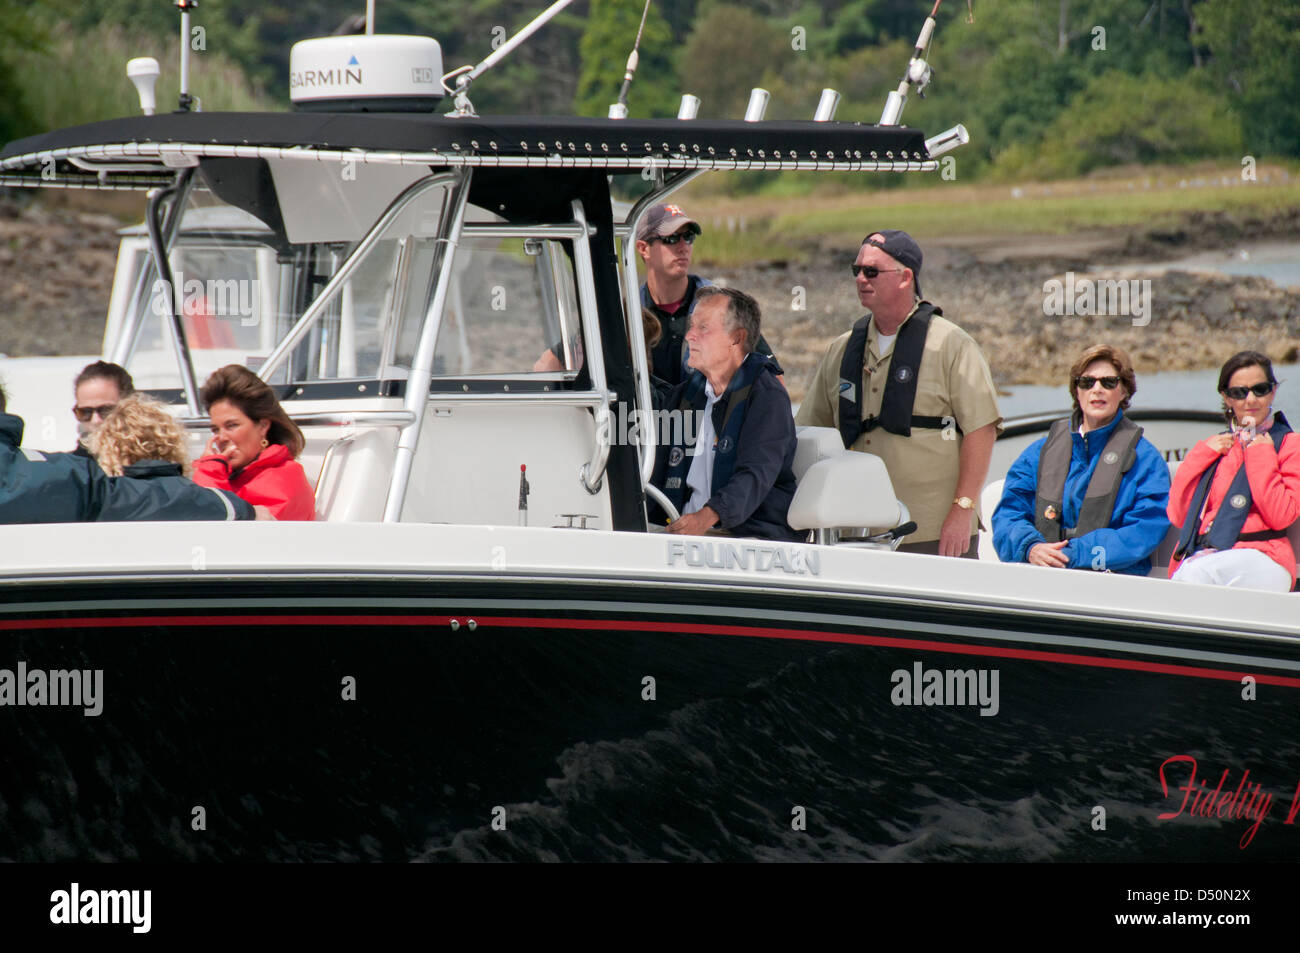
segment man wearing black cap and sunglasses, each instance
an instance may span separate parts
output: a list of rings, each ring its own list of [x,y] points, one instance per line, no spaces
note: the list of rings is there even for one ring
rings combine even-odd
[[[685,376],[686,359],[685,338],[697,290],[712,283],[689,272],[694,241],[702,232],[701,227],[675,204],[660,204],[651,208],[643,219],[637,233],[636,249],[646,267],[646,281],[641,287],[641,306],[644,313],[652,316],[660,323],[661,333],[659,341],[650,351],[652,373],[668,384],[676,386]],[[772,358],[771,348],[760,335],[755,351]]]
[[[884,460],[896,492],[919,527],[899,549],[907,551],[977,558],[978,502],[1001,421],[989,366],[975,341],[959,327],[942,317],[942,310],[921,298],[919,281],[923,252],[912,238],[900,230],[881,230],[866,236],[852,268],[860,303],[871,312],[831,344],[815,375],[795,421],[801,425],[836,427],[847,448],[876,454]]]

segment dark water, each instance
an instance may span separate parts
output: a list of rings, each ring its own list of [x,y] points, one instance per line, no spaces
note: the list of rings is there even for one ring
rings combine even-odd
[[[429,626],[268,627],[255,630],[174,628],[5,634],[0,666],[105,668],[105,710],[97,719],[66,709],[1,707],[0,858],[23,860],[1242,860],[1290,860],[1300,846],[1300,830],[1283,822],[1300,774],[1296,689],[1260,685],[1258,701],[1243,701],[1237,682],[933,652],[727,636],[482,625],[476,633]],[[1178,807],[1183,792],[1162,796],[1157,772],[1165,758],[1196,756],[1199,776],[1234,791],[1245,769],[1275,800],[1249,847],[1238,846],[1249,819],[1156,818]],[[975,707],[894,706],[890,673],[920,660],[926,667],[999,669],[1000,711],[983,718]],[[344,676],[356,678],[357,700],[340,698]],[[1171,789],[1188,779],[1186,767],[1170,768]],[[193,807],[204,807],[206,830],[193,830]],[[656,700],[643,699],[645,676],[655,677]],[[1105,809],[1106,830],[1092,828],[1096,807]]]
[[[1232,709],[1233,685],[1168,685],[1151,676],[1137,693],[1107,673],[1056,672],[1043,665],[1002,666],[1003,712],[985,719],[971,709],[895,707],[888,702],[889,663],[870,650],[849,649],[787,668],[743,698],[700,702],[676,712],[665,727],[636,737],[571,747],[562,753],[544,796],[510,807],[509,834],[476,827],[430,843],[426,859],[532,858],[953,861],[1277,860],[1295,857],[1300,831],[1283,823],[1300,770],[1293,707],[1277,701]],[[1274,795],[1274,806],[1247,848],[1237,846],[1252,820],[1156,819],[1180,806],[1187,769],[1169,767],[1170,798],[1161,796],[1157,768],[1172,754],[1193,754],[1212,791],[1224,768],[1232,769],[1225,790],[1234,791],[1245,768]],[[806,808],[807,831],[792,830],[792,810]],[[1096,806],[1106,810],[1106,830],[1092,829]],[[1032,690],[1017,683],[1037,678]]]

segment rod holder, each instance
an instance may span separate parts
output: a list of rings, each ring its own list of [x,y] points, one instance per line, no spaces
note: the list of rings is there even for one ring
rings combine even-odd
[[[821,122],[827,122],[833,120],[842,96],[835,89],[823,88],[821,95],[814,117],[814,121]]]
[[[751,92],[744,119],[747,122],[758,122],[763,119],[770,99],[770,92],[762,88],[753,88]]]
[[[690,94],[683,94],[677,116],[678,120],[693,120],[697,118],[698,113],[701,102],[700,98]]]
[[[925,141],[925,146],[930,157],[934,158],[968,143],[970,138],[967,130],[961,123]]]

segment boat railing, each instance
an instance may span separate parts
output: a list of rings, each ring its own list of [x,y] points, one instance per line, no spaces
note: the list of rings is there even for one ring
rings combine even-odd
[[[415,414],[408,410],[361,410],[352,412],[324,412],[288,413],[289,418],[300,426],[348,426],[359,424],[382,426],[407,426],[415,421]],[[210,428],[211,422],[208,417],[179,417],[180,423],[188,430],[201,430]]]
[[[462,181],[462,173],[450,172],[431,175],[414,183],[398,195],[343,262],[259,369],[259,375],[265,380],[270,380],[305,337],[372,249],[386,233],[388,228],[409,205],[427,192],[437,188],[450,188]]]
[[[648,410],[652,407],[649,370],[641,309],[640,286],[638,278],[636,236],[642,219],[651,207],[662,202],[672,193],[703,173],[705,169],[696,169],[676,175],[666,180],[661,179],[657,188],[653,188],[636,202],[628,214],[625,222],[616,226],[615,233],[622,241],[622,269],[624,284],[624,294],[638,404]],[[655,463],[656,447],[654,428],[643,428],[640,438],[641,484],[649,492]]]
[[[465,219],[471,173],[467,169],[449,174],[432,176],[432,180],[445,183],[450,193],[446,198],[449,214],[439,223],[438,240],[443,246],[437,283],[427,310],[412,363],[409,383],[405,397],[406,408],[414,414],[414,420],[400,431],[383,516],[383,522],[399,522],[405,501],[408,484],[424,418],[434,366],[434,354],[445,308],[455,256]],[[367,235],[362,244],[383,234],[390,220],[387,212]],[[360,261],[360,248],[348,261]],[[328,299],[324,291],[320,298]],[[399,205],[400,199],[389,208]]]

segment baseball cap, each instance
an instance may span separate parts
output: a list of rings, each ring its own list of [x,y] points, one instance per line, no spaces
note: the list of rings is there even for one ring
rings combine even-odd
[[[915,292],[920,297],[919,273],[921,269],[923,257],[920,247],[906,232],[900,230],[882,229],[870,232],[861,244],[879,248],[902,265],[913,272]],[[881,235],[884,240],[872,240],[875,235]]]
[[[651,208],[643,220],[638,232],[638,240],[646,241],[653,237],[663,237],[679,231],[683,225],[689,225],[697,236],[703,232],[699,224],[685,215],[680,206],[673,204],[659,204]]]

